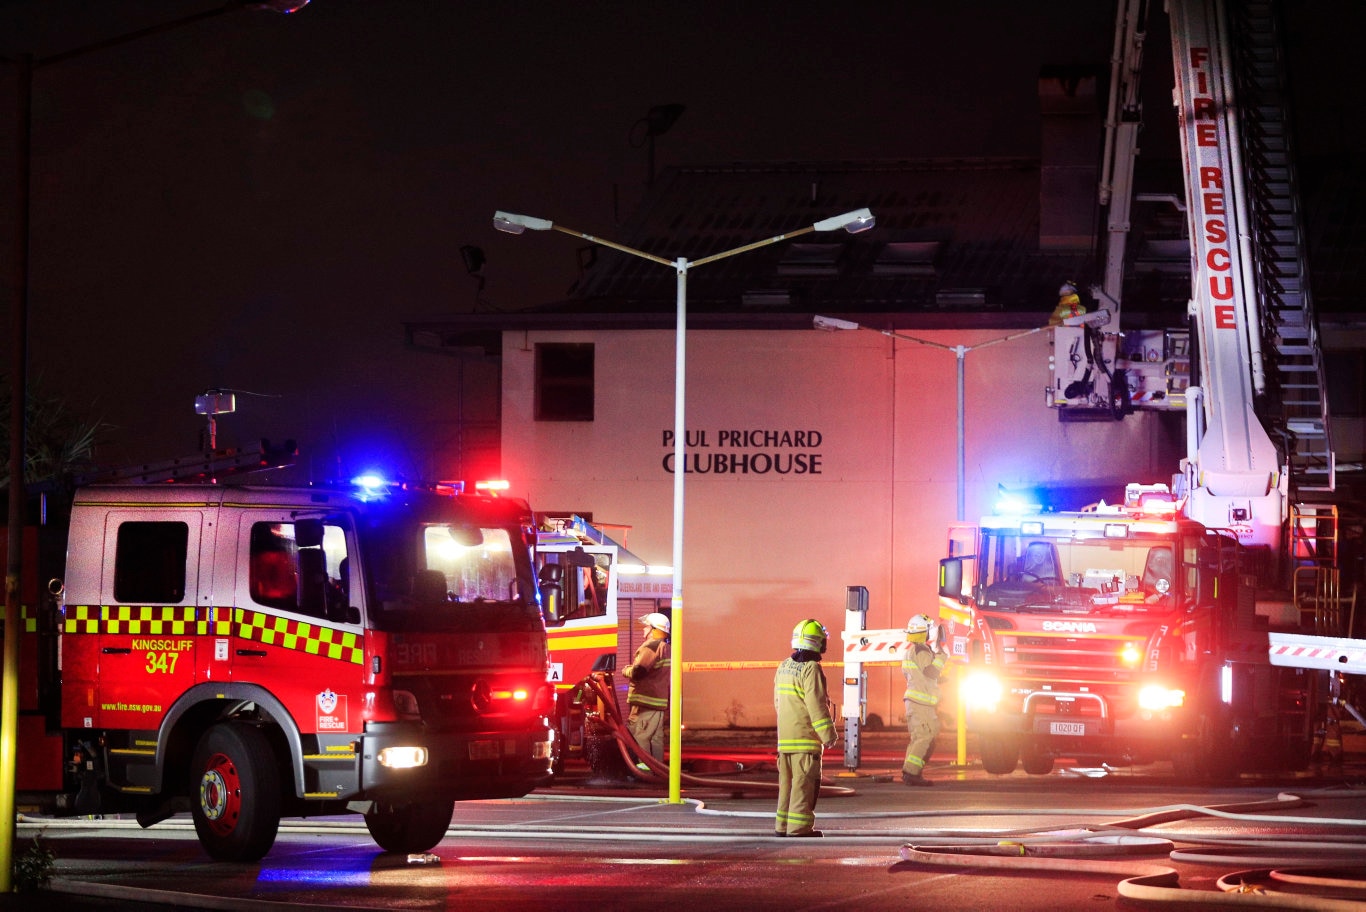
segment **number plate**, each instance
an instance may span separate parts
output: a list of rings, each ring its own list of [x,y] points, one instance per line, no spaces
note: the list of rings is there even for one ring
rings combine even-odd
[[[500,743],[497,741],[474,741],[469,744],[469,755],[471,760],[486,760],[497,759],[501,756],[500,751]]]
[[[1060,722],[1054,721],[1049,723],[1049,730],[1050,734],[1059,735],[1080,736],[1085,735],[1085,723],[1079,722]]]

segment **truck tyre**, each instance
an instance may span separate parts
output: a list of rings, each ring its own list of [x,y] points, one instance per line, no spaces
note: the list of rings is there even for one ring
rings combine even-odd
[[[984,734],[979,736],[979,753],[983,767],[987,773],[995,775],[1007,775],[1014,771],[1018,762],[1019,750],[1016,740],[1006,735],[994,734]]]
[[[194,824],[200,842],[211,857],[219,861],[254,862],[266,855],[276,838],[280,817],[280,778],[275,756],[264,734],[257,727],[237,722],[213,725],[201,737],[194,753],[192,768],[194,793],[191,797]]]
[[[1213,714],[1200,714],[1196,735],[1183,739],[1171,758],[1177,779],[1195,783],[1214,782],[1218,783],[1236,779],[1239,772],[1239,756],[1246,746],[1242,744],[1236,729],[1226,718],[1224,713],[1217,711]]]
[[[1021,746],[1020,756],[1021,764],[1025,772],[1031,775],[1045,775],[1051,772],[1054,766],[1054,759],[1048,751],[1036,745],[1027,743]]]
[[[386,852],[401,853],[422,853],[434,848],[444,837],[453,817],[454,801],[447,799],[397,805],[375,802],[364,818],[367,828],[376,844]]]

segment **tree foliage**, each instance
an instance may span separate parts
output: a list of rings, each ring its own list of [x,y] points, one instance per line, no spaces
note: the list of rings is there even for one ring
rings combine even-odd
[[[64,401],[44,394],[37,384],[30,383],[27,390],[24,484],[58,480],[72,473],[92,466],[95,447],[109,426],[100,420],[86,421],[75,415]],[[0,463],[0,489],[8,489],[10,485],[10,470],[9,459],[12,389],[7,383],[0,391]]]

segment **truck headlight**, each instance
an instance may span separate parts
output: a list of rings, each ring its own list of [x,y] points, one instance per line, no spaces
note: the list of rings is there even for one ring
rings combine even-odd
[[[960,697],[966,705],[972,708],[988,711],[995,711],[1001,700],[1003,689],[999,679],[991,672],[977,671],[964,678],[960,686]]]
[[[393,746],[382,749],[377,756],[377,760],[382,766],[392,769],[406,769],[424,766],[428,763],[428,752],[426,748],[417,746]]]
[[[1184,691],[1179,689],[1173,689],[1158,685],[1147,685],[1140,689],[1138,696],[1139,707],[1143,709],[1156,712],[1181,706],[1184,702]]]

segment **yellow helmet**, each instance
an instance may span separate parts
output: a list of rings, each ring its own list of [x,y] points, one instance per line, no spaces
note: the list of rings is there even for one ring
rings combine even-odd
[[[811,651],[824,654],[828,643],[828,632],[824,625],[814,619],[809,619],[799,622],[793,629],[791,642],[792,648]]]

